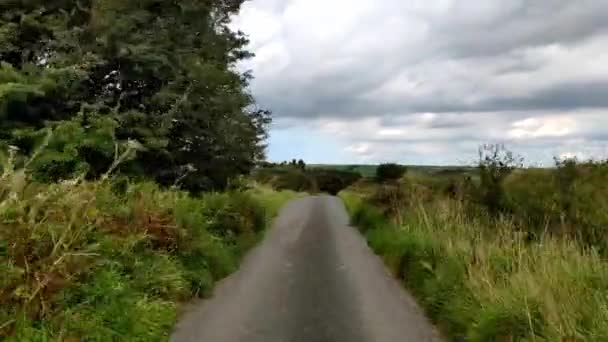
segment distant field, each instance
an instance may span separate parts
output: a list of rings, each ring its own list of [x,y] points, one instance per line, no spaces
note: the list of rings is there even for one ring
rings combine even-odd
[[[361,173],[360,174],[365,177],[371,177],[375,176],[377,165],[343,165],[321,164],[309,164],[308,166],[312,168],[329,169],[344,171],[349,171]]]
[[[436,166],[414,165],[406,165],[409,173],[414,173],[430,175],[440,175],[444,176],[455,175],[475,175],[476,171],[475,167],[467,166]],[[348,165],[320,164],[310,164],[309,167],[315,168],[332,169],[337,170],[358,172],[365,177],[374,177],[378,165],[368,164],[352,164]]]

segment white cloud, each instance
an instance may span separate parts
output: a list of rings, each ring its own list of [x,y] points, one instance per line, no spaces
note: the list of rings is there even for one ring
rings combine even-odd
[[[364,156],[369,154],[371,145],[368,143],[357,143],[346,148],[346,151],[355,153],[356,154]]]
[[[515,139],[533,138],[552,137],[563,137],[573,133],[576,129],[577,123],[576,119],[568,116],[562,117],[533,117],[511,123],[512,129],[508,131],[508,136]]]
[[[234,25],[250,35],[256,57],[243,66],[254,70],[252,90],[261,105],[270,107],[279,122],[306,123],[321,133],[346,143],[344,152],[372,161],[409,158],[414,162],[434,162],[451,163],[475,151],[477,144],[495,141],[507,142],[533,159],[585,150],[575,146],[583,144],[591,147],[584,153],[602,153],[599,147],[608,140],[608,55],[608,1],[588,0],[514,0],[510,1],[428,0],[256,0],[245,3]]]
[[[401,129],[389,128],[382,128],[384,129],[380,129],[377,134],[380,136],[384,136],[388,137],[393,136],[402,136],[406,133],[405,131]]]

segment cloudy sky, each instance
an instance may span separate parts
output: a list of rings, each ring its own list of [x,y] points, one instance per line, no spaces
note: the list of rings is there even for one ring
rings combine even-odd
[[[241,66],[253,71],[256,78],[252,85],[252,91],[260,104],[273,110],[275,117],[270,140],[269,159],[276,161],[303,157],[308,163],[370,163],[391,161],[412,164],[456,164],[473,162],[480,143],[500,142],[532,161],[542,163],[554,156],[605,157],[608,153],[608,0],[288,0],[253,0],[246,3],[234,25],[248,34],[256,57]]]

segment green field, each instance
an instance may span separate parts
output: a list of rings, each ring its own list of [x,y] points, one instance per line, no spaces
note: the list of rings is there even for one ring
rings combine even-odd
[[[328,169],[346,171],[358,172],[365,177],[373,177],[376,171],[377,165],[371,165],[341,164],[343,165],[335,164],[310,164],[307,166],[311,168]]]
[[[476,174],[476,168],[469,166],[445,166],[423,165],[406,165],[409,173],[444,176],[455,176],[460,175],[467,176],[467,175],[471,176]],[[377,169],[378,165],[374,164],[310,164],[309,167],[313,168],[332,169],[336,170],[358,172],[364,177],[374,177]]]

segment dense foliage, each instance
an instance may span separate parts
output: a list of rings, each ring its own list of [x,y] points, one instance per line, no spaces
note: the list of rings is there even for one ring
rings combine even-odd
[[[294,194],[247,186],[240,175],[247,174],[262,159],[270,112],[257,108],[247,89],[251,74],[239,72],[235,63],[252,55],[245,49],[247,38],[229,28],[230,17],[238,12],[243,0],[1,0],[0,13],[0,341],[166,341],[174,325],[180,303],[196,296],[208,295],[216,281],[235,270],[242,255],[257,241],[271,216]],[[228,191],[202,193],[210,189]]]
[[[237,13],[243,0],[188,0],[180,1],[140,0],[17,0],[0,2],[0,141],[20,148],[23,154],[30,154],[43,142],[49,128],[61,127],[56,135],[67,143],[54,143],[55,155],[46,157],[34,171],[42,180],[64,178],[84,172],[91,178],[99,176],[99,172],[109,168],[115,157],[112,136],[121,141],[136,140],[142,145],[136,158],[120,167],[123,173],[151,178],[166,186],[179,182],[186,188],[195,191],[226,187],[230,178],[249,171],[263,155],[263,143],[270,118],[268,111],[256,109],[253,99],[245,90],[251,75],[236,72],[235,63],[252,55],[244,49],[247,40],[242,33],[232,31],[228,26],[231,15]]]
[[[346,171],[326,169],[308,168],[302,167],[302,164],[295,162],[289,166],[281,165],[268,165],[258,169],[252,174],[257,181],[270,185],[279,190],[289,190],[307,192],[313,193],[318,192],[324,192],[332,195],[336,195],[342,190],[347,188],[361,178],[360,173]]]
[[[404,175],[406,171],[406,167],[402,165],[391,163],[382,164],[377,167],[376,172],[376,180],[380,182],[384,182],[393,181],[400,179]]]
[[[360,183],[342,194],[354,222],[365,234],[371,247],[383,258],[398,278],[403,280],[418,298],[430,317],[441,326],[451,341],[608,341],[608,261],[608,232],[607,228],[608,188],[602,185],[608,183],[608,162],[601,161],[556,160],[556,167],[543,169],[521,167],[521,160],[501,146],[487,145],[481,149],[479,166],[476,173],[464,168],[461,173],[436,170],[411,172],[395,184]]]
[[[214,283],[235,270],[242,255],[257,241],[268,220],[291,194],[271,192],[261,189],[253,189],[246,192],[206,194],[196,199],[183,192],[163,189],[152,183],[128,183],[124,185],[102,181],[73,183],[67,182],[50,185],[23,183],[20,171],[0,178],[0,322],[0,339],[10,341],[166,341],[177,318],[178,303],[196,296],[205,296],[211,293]]]
[[[307,173],[312,177],[314,184],[316,190],[327,193],[331,195],[337,195],[342,190],[348,187],[361,178],[360,174],[354,172],[335,170],[323,170],[320,169],[316,170],[311,170]]]
[[[496,214],[505,208],[505,199],[504,180],[517,168],[522,168],[522,158],[515,156],[502,145],[494,144],[488,144],[482,146],[479,150],[480,161],[479,164],[479,170],[480,184],[478,193],[480,202],[484,204],[491,213]]]

